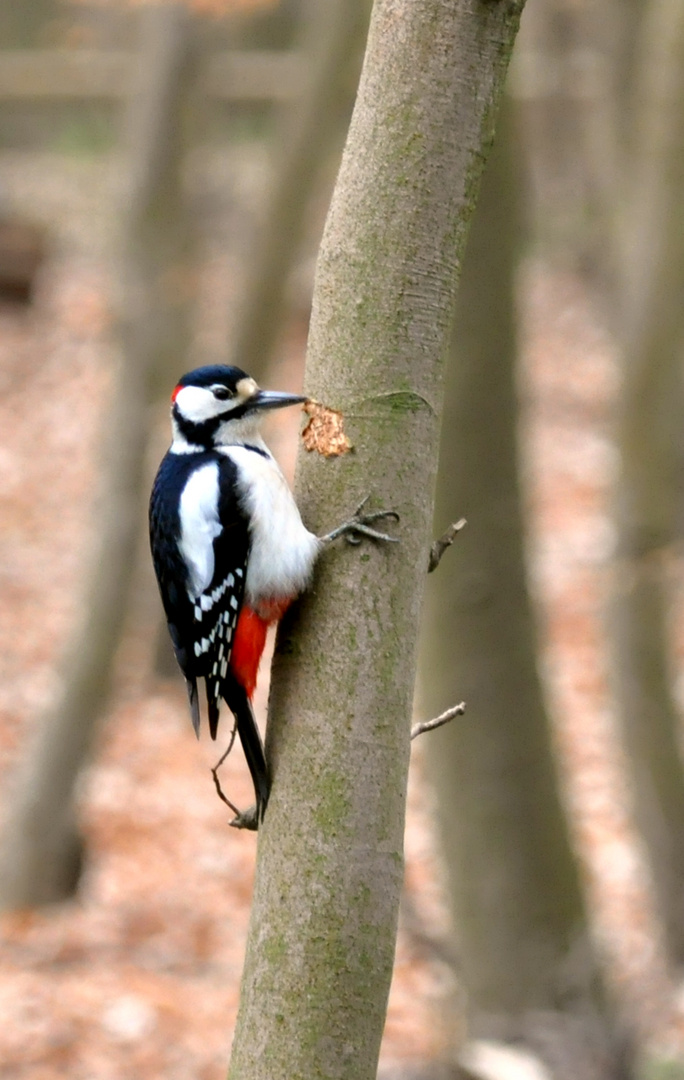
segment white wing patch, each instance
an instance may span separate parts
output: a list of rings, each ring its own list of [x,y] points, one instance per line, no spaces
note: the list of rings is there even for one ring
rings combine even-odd
[[[203,466],[192,473],[183,490],[180,501],[180,522],[181,530],[179,549],[189,571],[188,593],[191,600],[196,601],[209,585],[214,577],[214,560],[213,541],[223,531],[219,518],[219,472],[217,463],[213,462]]]

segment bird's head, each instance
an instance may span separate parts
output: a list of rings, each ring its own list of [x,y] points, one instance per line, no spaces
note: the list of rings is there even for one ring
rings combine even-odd
[[[263,411],[303,403],[307,399],[296,395],[261,390],[255,381],[242,370],[234,366],[212,365],[195,369],[182,377],[173,392],[171,413],[174,432],[174,441],[179,448],[184,444],[189,448],[197,446],[205,448],[242,442],[255,435]]]

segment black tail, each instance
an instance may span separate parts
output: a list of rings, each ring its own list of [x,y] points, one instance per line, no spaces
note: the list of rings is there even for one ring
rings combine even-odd
[[[263,818],[270,794],[270,781],[262,742],[249,699],[244,689],[235,682],[226,696],[226,702],[236,718],[238,732],[254,786],[257,809],[257,821],[260,822]]]
[[[197,684],[196,679],[186,677],[186,683],[193,727],[197,738],[200,739],[200,717]]]

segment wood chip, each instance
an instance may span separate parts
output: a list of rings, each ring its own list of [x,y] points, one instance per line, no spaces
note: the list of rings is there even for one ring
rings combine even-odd
[[[302,432],[302,437],[305,448],[309,451],[316,451],[323,456],[328,457],[339,456],[348,452],[352,449],[352,445],[344,431],[344,418],[342,413],[332,409],[313,399],[308,399],[303,406],[303,410],[310,418]]]

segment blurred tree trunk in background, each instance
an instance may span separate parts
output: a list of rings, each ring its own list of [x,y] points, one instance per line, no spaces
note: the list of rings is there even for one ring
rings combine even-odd
[[[328,551],[322,558],[312,588],[281,626],[273,672],[267,746],[274,787],[259,838],[257,870],[239,1012],[230,1070],[233,1080],[375,1079],[393,964],[400,891],[410,725],[419,615],[427,570],[443,374],[460,263],[522,3],[473,3],[467,0],[375,0],[360,88],[317,266],[306,378],[306,392],[344,411],[355,452],[332,461],[300,452],[297,491],[307,525],[321,531],[343,518],[364,495],[399,511],[401,544]]]
[[[357,86],[370,12],[370,0],[329,0],[325,4],[312,0],[304,6],[306,28],[303,55],[309,59],[310,71],[301,99],[292,106],[280,132],[267,203],[251,262],[231,347],[231,363],[244,368],[258,380],[265,374],[281,331],[289,276],[300,250],[313,191],[331,155],[341,149]]]
[[[545,258],[568,261],[573,268],[582,263],[591,244],[591,232],[589,225],[591,198],[591,173],[584,153],[585,141],[580,104],[592,99],[597,75],[586,62],[588,42],[583,40],[576,11],[561,0],[530,0],[525,12],[513,62],[512,83],[522,119],[520,130],[527,154],[528,177],[534,214],[531,223],[534,233],[533,238]],[[580,55],[591,70],[581,70]],[[582,99],[577,95],[581,83]]]
[[[196,79],[196,23],[185,4],[161,4],[142,9],[140,16],[141,38],[139,80],[128,109],[129,184],[121,214],[121,258],[116,332],[123,351],[104,415],[105,433],[97,515],[98,530],[90,563],[82,622],[75,630],[64,670],[64,684],[57,703],[41,721],[13,797],[0,860],[0,905],[6,908],[52,902],[70,896],[78,885],[83,847],[77,822],[76,781],[91,752],[99,719],[109,700],[113,662],[124,622],[143,517],[145,458],[150,427],[149,406],[162,372],[182,359],[188,334],[187,316],[194,280],[187,258],[187,221],[180,184],[180,164],[186,143],[188,115]]]
[[[578,3],[573,0],[532,0],[526,10],[515,59],[512,85],[521,115],[520,129],[530,180],[532,238],[545,258],[578,272],[605,297],[614,298],[616,266],[615,233],[618,201],[624,186],[624,147],[632,134],[629,108],[636,27],[644,0],[602,0],[602,4]]]
[[[671,961],[681,967],[684,963],[684,779],[681,754],[680,711],[673,697],[673,647],[670,623],[675,550],[681,539],[682,478],[684,466],[684,402],[682,364],[684,349],[684,7],[679,0],[652,0],[644,6],[635,46],[637,70],[630,101],[633,129],[626,205],[619,238],[618,325],[623,358],[623,384],[618,416],[620,471],[615,493],[616,557],[610,624],[614,655],[614,680],[632,772],[636,822],[645,840]]]
[[[0,48],[27,48],[46,43],[44,39],[49,35],[50,28],[59,15],[64,15],[58,0],[29,0],[22,3],[11,3],[7,2],[0,4]]]
[[[460,291],[451,359],[446,376],[446,398],[436,505],[436,533],[463,513],[469,523],[429,582],[421,656],[419,701],[422,715],[435,715],[461,697],[468,702],[467,716],[425,737],[429,766],[438,791],[438,813],[460,959],[459,972],[469,1003],[472,1035],[524,1042],[544,1059],[557,1079],[616,1077],[611,1028],[590,939],[577,868],[559,798],[550,731],[536,668],[535,633],[525,577],[522,516],[518,477],[516,425],[514,280],[521,227],[518,178],[512,151],[512,125],[501,124],[471,231]]]
[[[556,42],[560,70],[576,69],[576,78],[564,82],[565,108],[577,112],[581,137],[559,156],[579,155],[583,159],[588,197],[578,219],[592,226],[580,230],[583,266],[604,304],[607,320],[620,347],[623,379],[617,426],[620,471],[615,491],[616,561],[608,624],[614,687],[632,773],[635,819],[646,846],[671,961],[684,964],[684,778],[681,750],[681,714],[673,695],[673,645],[670,625],[673,557],[680,540],[684,438],[681,358],[684,354],[684,10],[681,0],[607,0],[599,5],[553,1],[531,3],[522,36],[527,50],[520,83],[528,115],[554,115],[542,74],[548,70],[543,53],[534,46],[544,40],[543,25],[564,19],[567,31]],[[565,129],[552,130],[549,122],[532,125],[531,155],[543,174],[547,157],[555,157]],[[579,62],[567,54],[581,49],[592,79],[579,78]],[[541,212],[554,212],[548,199]]]

